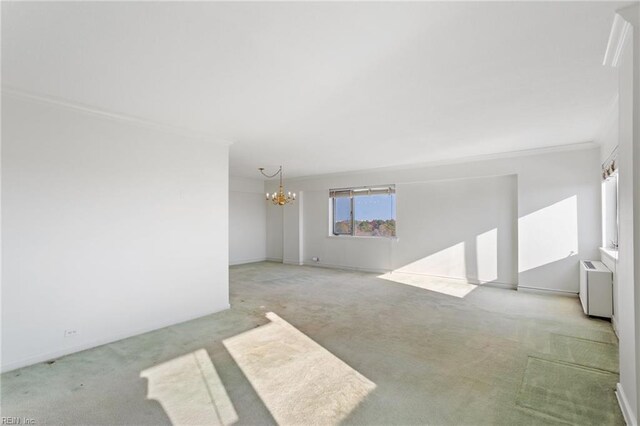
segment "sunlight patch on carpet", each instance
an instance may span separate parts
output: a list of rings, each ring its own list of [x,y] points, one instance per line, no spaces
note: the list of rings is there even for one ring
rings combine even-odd
[[[337,424],[344,420],[358,404],[366,398],[369,393],[377,386],[365,377],[274,313],[266,313],[266,317],[272,322],[225,340],[223,343],[278,424],[307,424],[310,420],[315,424]]]
[[[147,398],[157,400],[161,405],[173,424],[186,425],[227,425],[235,423],[238,419],[235,409],[206,350],[201,349],[142,371],[140,377],[148,379],[148,391]]]
[[[460,298],[464,298],[468,294],[478,287],[460,279],[455,279],[426,275],[393,271],[379,276],[378,278],[427,290],[437,292],[443,294]]]

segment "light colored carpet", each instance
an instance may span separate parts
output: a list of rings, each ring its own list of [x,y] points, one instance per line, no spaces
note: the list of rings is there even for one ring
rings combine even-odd
[[[617,343],[609,322],[584,317],[577,299],[533,294],[480,286],[453,295],[439,292],[452,286],[405,278],[398,283],[374,274],[264,263],[231,267],[231,310],[64,357],[51,364],[44,363],[3,374],[0,389],[2,416],[32,417],[39,424],[290,424],[532,424],[624,424],[613,393],[617,375]],[[567,389],[565,381],[575,382]]]
[[[529,357],[523,382],[518,399],[518,404],[539,413],[544,413],[555,419],[561,419],[570,424],[617,424],[620,420],[616,413],[607,408],[616,405],[616,397],[610,390],[615,387],[618,378],[616,374],[575,364]]]

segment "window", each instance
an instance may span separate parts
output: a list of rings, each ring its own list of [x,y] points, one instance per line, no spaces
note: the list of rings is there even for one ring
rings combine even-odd
[[[332,235],[379,237],[396,237],[396,203],[395,186],[391,186],[357,188],[335,189],[330,190],[330,197],[332,209]]]
[[[353,230],[352,211],[352,197],[337,197],[333,199],[334,224],[333,229],[334,235],[351,235]]]
[[[618,247],[618,175],[617,171],[602,182],[603,208],[603,247],[617,249]]]

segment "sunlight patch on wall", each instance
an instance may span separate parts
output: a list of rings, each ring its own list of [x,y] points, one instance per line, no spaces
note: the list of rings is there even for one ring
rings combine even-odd
[[[207,424],[214,425],[228,425],[237,422],[238,417],[234,407],[206,350],[200,349],[196,351],[163,363],[142,371],[140,377],[148,379],[148,391],[147,398],[156,400],[160,403],[170,420],[172,424],[197,425]]]
[[[522,217],[518,220],[519,258],[519,273],[547,264],[578,254],[578,231],[577,196],[574,195],[561,201]]]
[[[395,271],[378,276],[379,278],[398,283],[412,286],[460,298],[463,298],[477,287],[477,285],[471,284],[461,279],[456,279],[419,274],[399,272]]]
[[[440,276],[466,279],[465,246],[464,241],[452,246],[396,269],[394,272],[398,272],[418,274],[424,274]]]
[[[491,230],[477,236],[476,241],[477,278],[481,282],[495,281],[498,277],[498,256],[497,252],[498,248],[497,234],[498,236],[497,227]]]
[[[306,424],[312,421],[316,424],[337,424],[346,419],[350,412],[375,389],[376,385],[274,313],[265,314],[271,322],[267,324],[227,339],[223,343],[278,424]]]

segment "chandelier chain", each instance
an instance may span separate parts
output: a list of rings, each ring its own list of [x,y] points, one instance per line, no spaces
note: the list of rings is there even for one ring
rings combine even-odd
[[[280,168],[272,175],[268,175],[268,174],[264,172],[264,168],[259,168],[259,170],[261,173],[263,175],[268,178],[272,178],[276,176],[281,173],[282,169],[282,166],[280,166]]]

